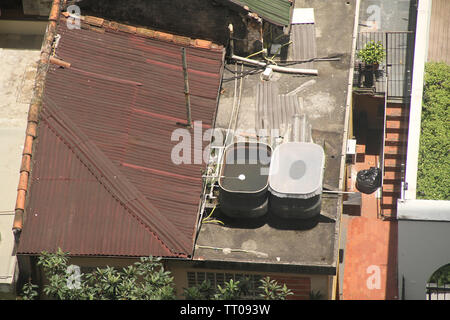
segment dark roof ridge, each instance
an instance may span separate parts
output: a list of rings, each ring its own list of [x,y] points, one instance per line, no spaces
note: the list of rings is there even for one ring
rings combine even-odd
[[[128,180],[112,162],[76,125],[62,110],[45,101],[41,113],[41,120],[45,121],[49,126],[67,145],[77,156],[79,159],[116,200],[118,200],[128,211],[136,219],[148,230],[166,247],[172,252],[178,255],[182,254],[186,256],[190,255],[189,249],[191,246],[189,239],[183,236],[176,226],[174,225],[163,216],[157,208],[152,205],[138,189],[133,186]],[[183,239],[177,241],[174,237],[170,237],[173,232],[177,232],[178,236]],[[154,214],[150,220],[145,213],[150,210]]]
[[[194,39],[189,37],[177,35],[170,33],[137,26],[134,26],[113,21],[107,20],[103,18],[91,16],[80,16],[81,24],[81,28],[89,29],[100,32],[122,32],[146,38],[149,38],[172,43],[183,46],[210,50],[215,51],[223,51],[223,45],[220,45],[208,40],[198,39]],[[61,18],[63,21],[70,15],[66,12],[63,12]]]

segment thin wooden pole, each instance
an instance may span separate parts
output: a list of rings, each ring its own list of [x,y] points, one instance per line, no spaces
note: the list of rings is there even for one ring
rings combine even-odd
[[[185,48],[181,48],[182,52],[182,59],[184,78],[184,91],[186,104],[187,116],[187,127],[192,127],[191,114],[190,95],[188,77],[187,67],[186,54],[186,50]]]

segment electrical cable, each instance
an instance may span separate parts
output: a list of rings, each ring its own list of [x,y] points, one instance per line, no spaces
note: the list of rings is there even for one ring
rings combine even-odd
[[[235,75],[234,77],[227,78],[223,78],[223,81],[226,82],[234,80],[242,79],[241,78],[246,76],[249,75],[257,74],[264,71],[265,67],[255,66],[253,67],[256,67],[252,70],[237,72],[239,71],[234,71],[225,66],[225,69],[236,74]],[[241,70],[243,70],[243,65],[242,68]]]
[[[322,57],[318,57],[309,59],[301,60],[279,61],[278,60],[266,59],[270,62],[284,66],[288,66],[303,63],[318,61],[338,61],[340,60],[342,55],[334,55],[336,56]],[[226,82],[241,78],[246,76],[249,75],[257,74],[264,71],[263,70],[267,67],[257,66],[252,66],[256,69],[246,71],[239,74],[233,77],[227,78],[223,78],[223,82]],[[225,69],[231,72],[236,72],[229,69],[225,64]],[[270,65],[269,63],[268,66]]]

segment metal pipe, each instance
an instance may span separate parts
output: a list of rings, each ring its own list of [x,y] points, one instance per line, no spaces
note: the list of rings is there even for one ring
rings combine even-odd
[[[324,190],[321,192],[325,193],[340,194],[354,194],[359,192],[342,191],[325,190]]]
[[[387,113],[388,95],[388,70],[389,65],[387,59],[386,61],[385,83],[384,115],[383,126],[382,148],[381,161],[381,186],[380,190],[381,198],[381,204],[383,204],[383,186],[384,182],[385,162],[385,154],[386,132],[386,128],[387,118],[386,111]],[[384,209],[380,208],[380,215],[382,219],[384,216],[383,210]]]
[[[230,32],[230,51],[231,55],[234,55],[234,42],[233,38],[234,28],[232,24],[230,23],[228,27],[228,28]]]
[[[262,67],[267,67],[269,66],[275,71],[287,73],[297,74],[301,74],[318,75],[318,71],[315,69],[300,69],[285,67],[281,67],[276,65],[272,65],[267,63],[258,61],[251,59],[249,59],[235,55],[230,56],[232,59]]]

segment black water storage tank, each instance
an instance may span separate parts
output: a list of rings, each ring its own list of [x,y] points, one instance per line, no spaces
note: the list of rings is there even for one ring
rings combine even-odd
[[[233,218],[255,218],[260,217],[266,214],[268,210],[268,176],[272,151],[270,146],[266,144],[257,142],[238,142],[230,145],[225,149],[220,173],[219,184],[219,199],[221,211],[226,215]]]
[[[269,178],[270,206],[270,212],[283,218],[294,219],[305,219],[312,218],[320,214],[321,208],[323,175],[325,155],[322,147],[314,143],[302,142],[289,142],[279,145],[275,150],[271,162]]]

